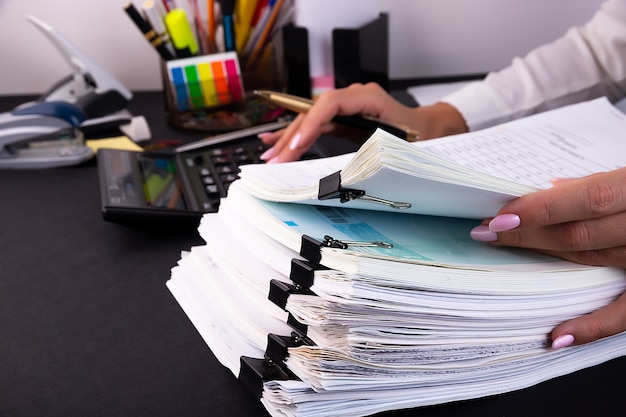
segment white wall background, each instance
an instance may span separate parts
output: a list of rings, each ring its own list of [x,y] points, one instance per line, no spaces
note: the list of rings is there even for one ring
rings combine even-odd
[[[569,26],[582,24],[589,19],[602,0],[379,0],[381,9],[390,14],[390,78],[397,79],[478,73],[500,68],[509,63],[512,57],[524,54],[535,46],[559,37]],[[127,0],[0,0],[0,95],[41,93],[56,81],[69,73],[69,69],[50,42],[23,17],[30,13],[51,25],[129,88],[135,90],[160,90],[160,84],[157,55],[142,37],[122,9]]]

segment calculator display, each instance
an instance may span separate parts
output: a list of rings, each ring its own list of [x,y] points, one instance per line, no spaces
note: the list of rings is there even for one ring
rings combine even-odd
[[[183,186],[178,174],[176,165],[173,159],[168,158],[152,157],[141,155],[137,158],[139,165],[146,205],[171,210],[182,210],[187,208],[184,197]]]

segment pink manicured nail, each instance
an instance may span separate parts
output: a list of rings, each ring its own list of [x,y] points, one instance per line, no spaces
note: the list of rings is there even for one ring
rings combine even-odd
[[[261,139],[263,139],[272,135],[274,133],[270,132],[262,132],[264,133],[259,133],[257,136]]]
[[[494,232],[508,231],[517,227],[520,225],[520,217],[515,214],[503,214],[497,216],[490,221],[489,225],[489,229]]]
[[[552,345],[551,344],[552,349],[560,349],[569,346],[573,343],[575,339],[573,335],[569,334],[565,334],[565,335],[558,336],[557,338],[553,340]]]
[[[471,230],[470,237],[474,240],[482,242],[492,242],[498,240],[497,234],[491,230],[490,230],[488,226],[480,225],[482,226],[478,226]]]
[[[268,164],[272,164],[279,163],[280,161],[279,156],[276,156],[265,162]]]
[[[267,149],[264,153],[261,154],[259,158],[262,160],[266,161],[274,157],[276,153],[276,149],[272,147],[272,148]]]
[[[301,137],[302,136],[301,133],[296,133],[291,140],[289,147],[290,150],[295,150],[299,145]]]

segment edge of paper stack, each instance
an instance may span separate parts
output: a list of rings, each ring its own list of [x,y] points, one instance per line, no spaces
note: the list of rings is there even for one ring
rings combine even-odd
[[[553,327],[567,319],[591,312],[617,298],[626,288],[624,270],[587,267],[524,251],[497,248],[471,241],[467,236],[477,221],[262,201],[250,196],[235,181],[217,213],[204,215],[198,231],[207,244],[185,251],[166,284],[218,360],[254,392],[272,416],[365,416],[388,410],[404,409],[493,395],[523,388],[622,356],[626,333],[590,343],[552,351],[548,337]],[[336,241],[386,242],[394,246],[335,248],[323,240],[328,235]],[[313,260],[302,255],[304,236],[319,244]]]

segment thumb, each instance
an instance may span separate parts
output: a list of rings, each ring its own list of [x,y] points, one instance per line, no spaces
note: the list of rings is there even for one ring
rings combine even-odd
[[[626,330],[626,293],[623,293],[620,297],[611,303],[591,313],[565,322],[557,326],[552,332],[552,348],[556,349],[565,347],[574,344],[583,344],[616,334]]]

